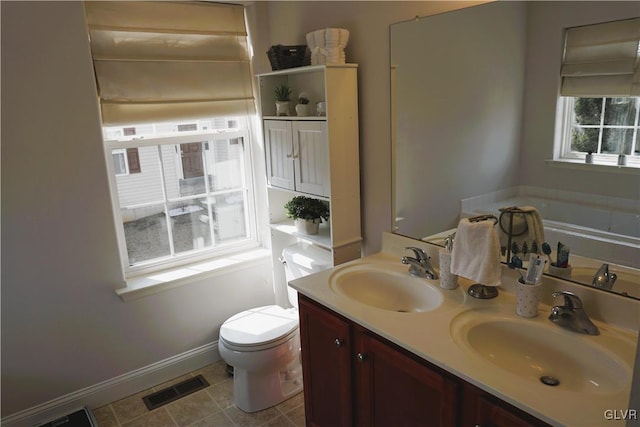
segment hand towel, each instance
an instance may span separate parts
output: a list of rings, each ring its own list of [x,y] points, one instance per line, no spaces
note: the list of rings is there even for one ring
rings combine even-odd
[[[451,273],[474,281],[483,285],[494,286],[499,286],[501,282],[500,245],[497,232],[493,221],[489,220],[474,222],[470,222],[468,218],[463,218],[458,224],[455,242],[453,246],[451,265]]]
[[[537,208],[530,206],[516,207],[523,213],[514,213],[513,218],[513,230],[521,229],[526,226],[526,230],[523,234],[511,237],[512,246],[514,242],[518,245],[519,253],[521,253],[525,242],[528,248],[528,254],[532,253],[533,242],[535,241],[538,249],[537,253],[541,253],[541,245],[545,242],[544,229],[541,216]],[[509,212],[505,212],[501,217],[501,223],[499,239],[501,246],[506,247],[508,243]]]

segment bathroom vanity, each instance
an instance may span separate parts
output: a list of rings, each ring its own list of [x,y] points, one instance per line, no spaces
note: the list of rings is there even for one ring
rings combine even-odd
[[[506,426],[624,426],[626,420],[606,419],[608,411],[628,409],[640,311],[638,301],[577,286],[557,279],[544,278],[544,295],[560,289],[579,293],[585,304],[601,331],[598,337],[576,334],[548,321],[550,304],[561,303],[545,297],[536,318],[527,319],[516,316],[513,289],[518,274],[504,267],[500,295],[492,300],[476,300],[465,294],[471,282],[459,278],[460,286],[454,290],[441,290],[438,281],[411,277],[399,260],[404,247],[416,241],[385,233],[382,252],[290,283],[299,292],[301,338],[307,425],[320,426],[353,425]],[[542,384],[541,376],[556,376],[560,383],[555,386]],[[437,259],[437,247],[425,244],[424,248],[433,260]],[[588,292],[598,292],[597,304]],[[606,302],[601,296],[615,299]]]

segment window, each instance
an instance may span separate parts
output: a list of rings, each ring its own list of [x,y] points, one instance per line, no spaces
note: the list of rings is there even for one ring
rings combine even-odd
[[[249,135],[247,119],[234,118],[233,123],[244,123],[244,126],[233,128],[219,127],[228,120],[213,119],[187,124],[170,122],[136,125],[136,138],[123,137],[122,127],[104,127],[105,148],[112,153],[112,168],[113,197],[117,204],[120,240],[124,243],[122,250],[130,272],[142,270],[154,265],[172,263],[181,259],[189,260],[200,255],[209,255],[255,241],[255,233],[250,172],[250,158],[244,144]],[[131,150],[137,151],[142,172],[133,176],[122,171],[127,165],[125,153]],[[187,136],[179,134],[186,128],[191,131]]]
[[[255,113],[249,47],[243,6],[209,2],[118,2],[86,1],[85,9],[103,126],[105,153],[109,167],[112,196],[121,254],[127,277],[180,265],[257,246],[257,236],[250,159],[250,122]]]
[[[635,18],[570,28],[566,30],[563,60],[561,71],[560,105],[562,133],[558,158],[584,160],[587,154],[591,153],[595,163],[610,164],[623,164],[640,168],[639,116],[640,108],[640,18]]]
[[[593,153],[601,162],[616,161],[618,155],[623,154],[630,157],[627,161],[629,165],[633,165],[640,157],[640,124],[639,120],[640,106],[640,97],[563,97],[561,101],[565,112],[565,118],[561,157],[568,159],[583,159],[587,153]]]

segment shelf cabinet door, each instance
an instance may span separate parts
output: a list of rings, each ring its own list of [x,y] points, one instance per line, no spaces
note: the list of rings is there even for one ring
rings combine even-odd
[[[296,190],[300,192],[330,197],[329,176],[329,169],[328,165],[329,159],[326,122],[302,121],[293,123],[294,171]]]
[[[272,120],[264,120],[264,134],[266,150],[266,157],[267,177],[270,185],[291,190],[295,190],[294,168],[293,164],[294,158],[294,150],[291,123],[286,121]]]
[[[354,342],[355,362],[356,426],[438,426],[447,427],[456,425],[456,398],[458,391],[458,383],[402,352],[391,345],[369,334],[363,329],[354,324]]]
[[[316,427],[343,427],[352,426],[351,366],[350,324],[343,319],[300,296],[299,301],[300,330],[301,340],[301,354],[303,366],[304,394],[306,425]]]

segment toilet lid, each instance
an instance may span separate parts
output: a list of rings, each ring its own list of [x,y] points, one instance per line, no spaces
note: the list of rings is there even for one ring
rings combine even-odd
[[[294,331],[298,326],[298,313],[294,310],[286,310],[279,306],[275,305],[270,305],[256,308],[241,312],[233,316],[224,322],[220,330],[220,337],[226,342],[235,346],[254,346],[277,341]]]

